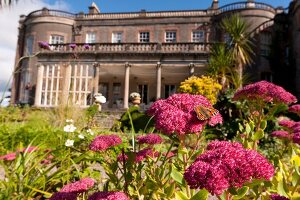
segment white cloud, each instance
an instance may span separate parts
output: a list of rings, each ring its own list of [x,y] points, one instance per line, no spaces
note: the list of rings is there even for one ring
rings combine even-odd
[[[57,0],[51,5],[39,0],[21,0],[16,4],[9,8],[2,8],[0,11],[0,25],[1,29],[0,34],[0,90],[3,89],[4,85],[8,82],[12,72],[14,64],[15,58],[16,47],[18,34],[18,25],[19,17],[22,13],[26,15],[35,10],[38,10],[44,7],[46,7],[50,9],[69,10],[69,5],[63,1]]]

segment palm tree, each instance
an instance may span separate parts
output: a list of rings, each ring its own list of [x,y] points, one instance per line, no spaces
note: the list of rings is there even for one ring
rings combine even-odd
[[[0,0],[0,9],[4,7],[10,6],[18,2],[18,0]]]
[[[251,26],[239,16],[240,15],[234,14],[227,18],[224,18],[221,23],[221,28],[229,35],[230,39],[229,43],[228,44],[229,46],[232,50],[232,55],[237,74],[238,74],[240,84],[239,87],[243,86],[242,85],[243,70],[245,66],[250,64],[253,62],[252,61],[251,57],[253,53],[252,47],[252,43],[249,38],[249,34],[248,29]]]
[[[227,88],[229,84],[233,83],[231,74],[234,73],[232,69],[233,65],[232,52],[226,45],[225,43],[215,43],[211,48],[210,52],[210,56],[208,66],[208,71],[209,75],[219,80],[220,84],[222,85],[223,91]]]

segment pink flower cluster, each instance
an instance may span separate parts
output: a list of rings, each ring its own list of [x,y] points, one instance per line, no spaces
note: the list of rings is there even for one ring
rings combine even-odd
[[[121,144],[122,142],[121,138],[118,136],[113,134],[111,135],[102,135],[98,136],[91,142],[90,147],[89,145],[90,150],[95,151],[102,151],[114,146]]]
[[[288,110],[289,111],[295,113],[299,115],[300,113],[300,104],[297,104],[290,106]]]
[[[150,148],[146,148],[142,150],[140,150],[140,151],[136,153],[136,157],[135,160],[136,162],[140,162],[148,157],[153,157],[151,158],[157,157],[159,156],[159,152],[155,151],[152,151],[154,150]]]
[[[41,49],[45,49],[50,50],[50,46],[49,46],[48,42],[42,41],[38,41],[38,44]]]
[[[59,192],[57,192],[51,196],[50,200],[60,200],[58,199],[76,200],[77,194],[82,193],[87,191],[94,186],[94,180],[90,178],[84,178],[80,180],[73,183],[68,184],[63,187]]]
[[[159,152],[155,151],[154,152],[152,148],[147,148],[143,149],[135,153],[134,152],[135,160],[133,160],[137,163],[138,163],[149,157],[154,158],[154,157],[158,157],[159,156]],[[118,155],[117,159],[119,162],[123,162],[124,158],[126,162],[127,159],[128,161],[128,156],[125,154],[121,154],[119,155]]]
[[[87,199],[90,200],[129,200],[129,199],[125,193],[121,192],[97,192],[93,194]]]
[[[287,139],[292,141],[293,143],[300,144],[300,122],[295,122],[291,120],[283,120],[279,122],[279,125],[283,126],[286,130],[281,130],[273,131],[271,134],[271,136],[276,137],[280,139]]]
[[[207,123],[212,126],[224,122],[220,114],[213,116],[208,120],[202,121],[198,119],[194,108],[199,105],[210,107],[212,106],[208,99],[202,95],[180,94],[174,94],[168,98],[159,100],[153,103],[147,112],[155,117],[155,127],[159,130],[168,135],[175,133],[180,135],[192,133],[196,133],[201,132],[206,124]]]
[[[289,200],[289,198],[282,196],[278,194],[271,194],[270,196],[271,200]]]
[[[71,43],[73,44],[69,44],[69,47],[74,50],[77,46],[78,45]]]
[[[23,152],[27,152],[29,153],[38,149],[38,147],[32,146],[29,147],[21,149],[19,149],[15,152],[11,153],[1,156],[0,155],[0,160],[4,160],[9,161],[15,160],[16,157],[18,153]]]
[[[255,83],[247,85],[236,92],[233,98],[235,100],[242,100],[246,99],[249,100],[253,100],[260,99],[266,102],[273,102],[289,104],[297,101],[297,99],[295,96],[288,92],[283,88],[272,83],[265,81],[260,81]]]
[[[219,195],[223,193],[223,191],[231,187],[242,187],[244,183],[250,182],[254,179],[264,179],[269,180],[274,174],[274,167],[260,154],[254,150],[244,149],[241,144],[233,142],[233,143],[225,141],[214,141],[209,144],[205,153],[201,154],[189,168],[184,172],[184,177],[190,187],[194,189],[197,188],[203,189],[204,188],[214,195]]]
[[[163,142],[163,140],[160,135],[151,133],[152,134],[149,134],[141,136],[137,136],[137,139],[136,137],[138,144],[148,144],[152,145],[155,144],[159,144]]]
[[[94,186],[94,180],[90,178],[84,178],[80,180],[73,183],[68,184],[63,187],[60,191],[56,193],[51,196],[50,200],[59,200],[63,199],[70,200],[76,200],[77,196],[77,194],[82,193],[87,191]]]

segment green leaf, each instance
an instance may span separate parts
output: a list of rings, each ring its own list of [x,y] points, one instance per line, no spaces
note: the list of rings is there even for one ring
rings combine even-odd
[[[239,131],[242,132],[244,131],[244,128],[239,122],[238,127],[239,125]]]
[[[253,141],[258,140],[259,140],[263,138],[264,136],[264,131],[261,129],[254,133],[253,137],[252,135],[252,140],[255,140]]]
[[[295,167],[300,167],[300,156],[296,155],[292,157],[291,162],[294,163]]]
[[[251,120],[249,124],[252,131],[253,129],[254,131],[255,125],[256,124],[252,121]]]
[[[175,199],[178,200],[189,200],[189,198],[185,195],[187,194],[185,194],[181,191],[177,191],[175,194]]]
[[[240,199],[244,198],[245,195],[248,191],[249,189],[250,188],[245,186],[237,190],[237,194],[232,198],[234,199]]]
[[[207,190],[203,189],[199,191],[198,191],[194,196],[189,199],[192,200],[207,200],[208,198],[208,194],[209,194]]]
[[[293,173],[292,180],[292,185],[295,186],[296,186],[297,183],[300,177],[297,173]]]
[[[178,171],[173,165],[172,168],[171,176],[175,181],[181,185],[183,184],[183,174]]]
[[[260,128],[263,130],[265,130],[265,129],[267,126],[267,121],[266,120],[262,120],[260,124]]]
[[[246,133],[249,134],[251,133],[251,128],[249,124],[246,124]]]
[[[175,183],[173,182],[166,190],[166,192],[167,198],[171,198],[174,193],[175,189]]]
[[[288,191],[287,188],[286,183],[284,177],[282,180],[278,181],[277,190],[279,194],[284,196],[288,196],[286,191]]]

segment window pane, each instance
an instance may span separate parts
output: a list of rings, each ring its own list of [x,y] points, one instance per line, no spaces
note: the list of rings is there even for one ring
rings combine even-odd
[[[33,51],[33,46],[34,38],[31,34],[31,36],[28,36],[26,40],[26,54],[28,55],[32,55]]]
[[[193,31],[192,34],[192,42],[204,42],[204,31]]]
[[[165,37],[165,41],[168,42],[173,43],[171,42],[176,42],[176,32],[174,31],[167,31]]]
[[[122,32],[114,32],[112,35],[112,43],[121,43],[122,41]]]
[[[52,44],[60,44],[64,43],[64,36],[58,35],[52,35],[51,34],[49,43]]]
[[[139,37],[140,42],[143,43],[150,42],[150,36],[149,32],[140,32]]]
[[[86,35],[86,43],[95,43],[96,41],[96,33],[94,32],[88,32]]]

